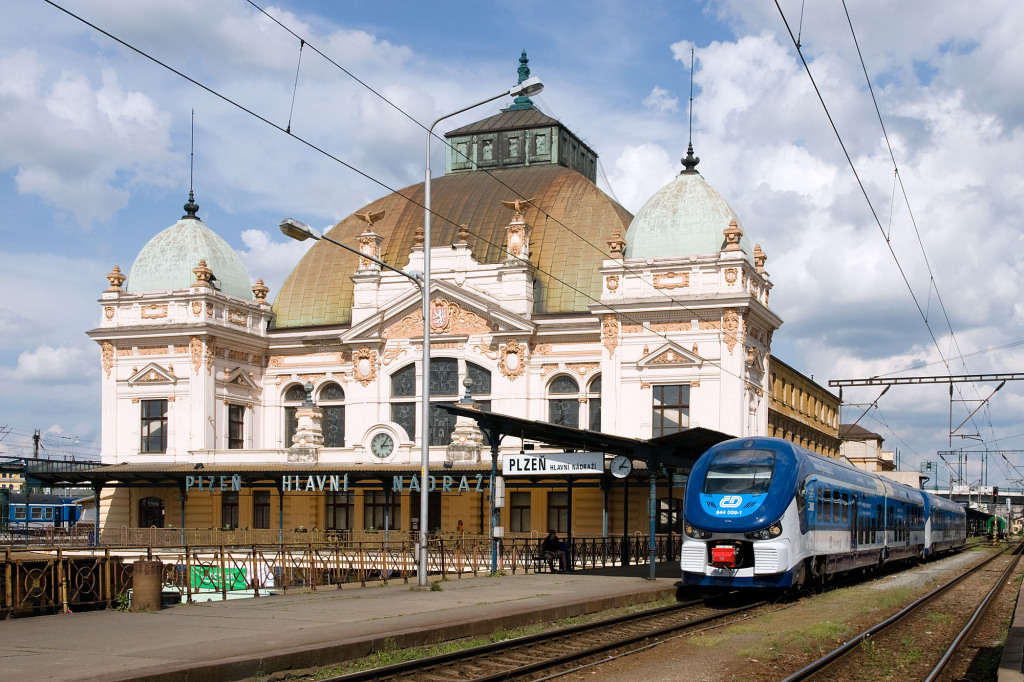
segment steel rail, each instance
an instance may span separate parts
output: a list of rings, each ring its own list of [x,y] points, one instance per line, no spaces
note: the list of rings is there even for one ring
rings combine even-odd
[[[1024,550],[1024,545],[1018,545],[1014,554],[1014,558],[1000,576],[967,623],[947,649],[943,656],[925,679],[925,682],[933,682],[944,669],[965,638],[970,634],[977,622],[987,609],[991,601],[1001,590],[1005,585],[1006,578],[1016,567]]]
[[[594,633],[600,630],[640,624],[642,631],[550,657],[544,657],[518,665],[509,664],[492,673],[481,672],[470,678],[451,676],[447,679],[471,679],[477,682],[489,680],[503,680],[532,673],[654,637],[661,636],[748,611],[765,604],[761,601],[682,623],[678,622],[659,627],[645,627],[644,623],[657,617],[691,609],[704,603],[701,599],[630,614],[475,647],[329,678],[326,682],[357,682],[386,679],[404,679],[413,674],[445,674],[431,669],[440,666],[449,666],[503,654],[524,647]]]
[[[781,682],[795,682],[806,679],[848,653],[862,642],[899,621],[927,602],[939,595],[998,558],[1004,555],[1006,551],[997,553],[980,563],[921,597],[883,621],[863,631],[835,649],[785,678]]]

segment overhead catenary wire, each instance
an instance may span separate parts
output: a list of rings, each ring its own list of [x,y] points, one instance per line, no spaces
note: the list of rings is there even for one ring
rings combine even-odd
[[[775,5],[816,95],[824,111],[845,158],[875,223],[883,237],[899,273],[923,321],[934,346],[938,351],[943,363],[951,373],[949,365],[938,339],[929,322],[928,315],[922,306],[910,283],[908,276],[881,221],[845,143],[831,112],[804,56],[799,39],[793,33],[788,21],[778,1],[775,0]],[[935,284],[934,275],[929,264],[929,293],[935,287],[937,300],[942,310],[954,344],[956,343],[951,323]],[[858,45],[857,50],[882,129],[888,145],[888,138],[874,92]],[[909,209],[909,200],[899,175],[894,153],[890,144],[889,149],[895,171]],[[911,211],[911,218],[923,251],[920,235]],[[848,13],[846,14],[856,43],[856,36]],[[845,10],[845,0],[843,4]]]

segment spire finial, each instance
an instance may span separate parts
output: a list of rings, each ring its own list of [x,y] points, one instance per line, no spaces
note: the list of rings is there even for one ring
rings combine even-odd
[[[183,207],[186,213],[181,219],[191,219],[198,220],[197,214],[199,207],[194,201],[193,184],[194,158],[194,109],[192,109],[191,116],[191,137],[190,160],[190,188],[188,201]]]
[[[690,91],[689,106],[689,118],[688,147],[686,156],[680,160],[685,169],[680,174],[696,174],[700,172],[695,169],[701,160],[694,155],[692,143],[692,124],[693,102],[693,77],[694,55],[694,48],[691,47]]]
[[[520,65],[518,68],[518,83],[522,83],[530,77],[530,69],[528,65],[528,56],[524,48],[519,59]],[[508,107],[508,110],[525,110],[535,108],[532,101],[527,95],[520,95],[515,98],[513,104]]]

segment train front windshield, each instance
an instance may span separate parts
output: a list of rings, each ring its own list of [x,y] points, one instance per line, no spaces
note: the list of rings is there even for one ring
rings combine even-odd
[[[775,463],[775,452],[768,450],[760,450],[749,449],[724,451],[715,455],[709,464],[703,487],[703,494],[759,495],[767,492],[773,474]]]

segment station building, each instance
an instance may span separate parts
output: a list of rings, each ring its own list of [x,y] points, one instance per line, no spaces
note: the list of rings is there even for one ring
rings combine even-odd
[[[822,388],[818,409],[789,399],[794,384],[806,393],[813,381],[770,359],[772,335],[783,321],[770,309],[766,252],[750,240],[739,216],[699,172],[691,145],[679,173],[633,215],[595,186],[597,155],[580,137],[522,96],[502,112],[447,133],[446,173],[432,182],[432,243],[425,244],[422,182],[373,201],[333,226],[328,236],[407,272],[423,271],[424,249],[431,249],[430,315],[423,320],[420,291],[411,280],[326,241],[314,244],[273,297],[260,279],[253,285],[238,255],[201,220],[191,192],[182,219],[152,237],[126,275],[116,265],[107,276],[99,325],[88,333],[102,348],[102,462],[90,479],[100,492],[103,527],[151,527],[418,531],[420,493],[429,487],[430,531],[486,533],[489,511],[486,484],[492,461],[483,433],[437,406],[462,400],[467,386],[478,409],[645,440],[698,426],[730,436],[777,434],[835,455],[838,401]],[[600,470],[574,476],[506,476],[500,522],[506,534],[641,532],[648,528],[647,476],[613,477],[602,454]],[[660,533],[677,523],[682,471],[657,471]],[[430,425],[419,420],[425,323],[430,325]],[[562,449],[506,437],[498,444],[501,455],[536,453],[567,459]],[[418,480],[421,440],[428,439],[433,483]],[[519,81],[529,73],[523,53]]]

